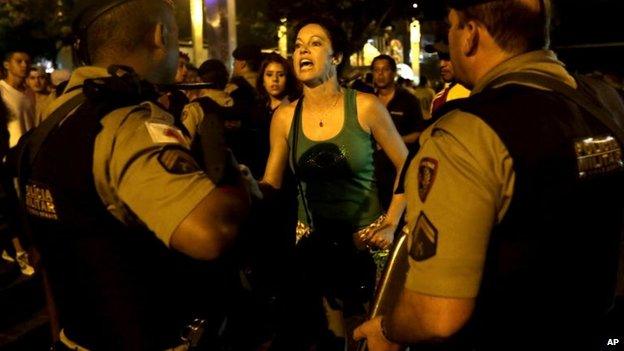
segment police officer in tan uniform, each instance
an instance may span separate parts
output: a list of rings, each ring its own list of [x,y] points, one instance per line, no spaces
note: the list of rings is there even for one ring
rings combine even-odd
[[[443,341],[442,349],[493,350],[599,350],[612,337],[603,323],[613,305],[623,208],[621,134],[611,121],[597,116],[606,114],[613,118],[623,111],[607,111],[595,104],[590,108],[561,94],[560,86],[579,92],[581,81],[571,76],[547,47],[550,2],[546,0],[449,0],[449,41],[452,59],[458,79],[472,89],[471,98],[461,103],[451,103],[443,111],[443,116],[420,136],[420,151],[407,164],[406,184],[409,269],[401,296],[391,314],[372,319],[356,329],[355,338],[366,339],[370,351],[401,349],[400,345]],[[530,74],[533,80],[519,79],[520,74]]]
[[[24,142],[20,171],[20,180],[28,222],[48,276],[59,318],[61,349],[97,350],[185,350],[195,342],[189,330],[202,327],[197,310],[201,300],[209,298],[204,289],[210,286],[210,276],[196,275],[199,261],[218,258],[235,238],[239,224],[248,209],[249,193],[234,163],[215,165],[230,170],[230,177],[212,178],[203,172],[190,155],[188,142],[173,124],[173,117],[155,104],[150,83],[172,83],[175,74],[178,55],[178,30],[173,13],[173,2],[161,0],[91,0],[76,3],[77,13],[74,30],[80,38],[77,55],[88,65],[75,70],[64,92],[49,108],[47,121]]]

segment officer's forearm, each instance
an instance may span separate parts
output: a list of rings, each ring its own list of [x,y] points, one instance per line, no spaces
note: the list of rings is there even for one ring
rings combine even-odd
[[[444,298],[424,295],[404,289],[398,302],[392,313],[384,318],[383,324],[386,337],[391,341],[403,344],[412,344],[422,342],[431,342],[442,341],[449,338],[459,331],[468,320],[474,307],[474,299],[466,299]]]
[[[174,248],[196,259],[210,260],[218,257],[232,244],[238,233],[239,225],[247,215],[249,207],[249,195],[243,186],[219,186],[207,195],[179,225],[171,236],[170,245]]]

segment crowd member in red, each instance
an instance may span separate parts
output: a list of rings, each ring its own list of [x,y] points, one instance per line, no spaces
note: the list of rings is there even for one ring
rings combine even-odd
[[[440,62],[440,74],[445,83],[444,89],[435,96],[431,106],[431,112],[432,114],[443,106],[446,102],[462,98],[467,98],[470,94],[470,90],[469,90],[456,80],[455,73],[448,49],[448,45],[443,43],[436,43],[438,44],[425,48],[430,52],[436,52]]]

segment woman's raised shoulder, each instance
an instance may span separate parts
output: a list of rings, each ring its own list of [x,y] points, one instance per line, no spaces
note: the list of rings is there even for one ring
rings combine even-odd
[[[377,105],[381,103],[377,96],[372,94],[358,91],[356,93],[356,100],[358,107],[369,108],[373,107],[377,107]]]
[[[275,126],[286,132],[290,129],[290,126],[292,122],[296,106],[299,100],[287,103],[283,103],[278,107],[273,116],[273,120],[272,124],[275,124]]]

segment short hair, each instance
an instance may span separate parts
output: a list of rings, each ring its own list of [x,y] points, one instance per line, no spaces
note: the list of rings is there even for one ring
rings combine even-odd
[[[347,36],[340,24],[330,17],[322,15],[314,15],[304,19],[297,24],[295,28],[295,39],[302,28],[311,24],[316,24],[322,27],[327,34],[330,40],[334,55],[342,54],[342,61],[338,67],[339,72],[349,59],[347,55],[350,51]]]
[[[387,61],[390,67],[393,72],[397,72],[397,68],[396,61],[390,56],[385,54],[381,54],[381,55],[376,56],[371,63],[370,69],[374,69],[374,66],[377,61],[383,60]]]
[[[264,57],[264,56],[259,45],[253,44],[241,44],[231,53],[235,60],[245,61],[249,67],[253,72],[257,72]]]
[[[8,62],[12,59],[14,55],[19,53],[24,54],[30,57],[32,56],[28,53],[29,52],[18,50],[12,50],[14,51],[9,51],[5,54],[3,58],[3,62]]]
[[[38,66],[31,66],[29,69],[29,75],[31,71],[32,72],[36,72],[35,71],[43,74],[46,75],[46,71],[45,71],[44,67]]]
[[[550,27],[551,5],[550,0],[539,0],[539,11],[532,9],[526,4],[526,0],[499,0],[472,6],[457,10],[459,17],[460,25],[472,20],[476,20],[484,25],[499,47],[508,52],[519,53],[549,48],[550,40]]]
[[[224,89],[227,84],[228,80],[228,74],[227,69],[224,63],[217,59],[210,59],[203,62],[198,69],[198,74],[202,82],[213,83],[216,89]]]
[[[270,63],[276,63],[282,65],[285,71],[286,85],[284,91],[284,96],[288,96],[289,100],[292,101],[300,97],[301,91],[298,80],[296,78],[292,66],[289,61],[284,58],[280,55],[274,52],[267,54],[260,67],[258,76],[256,82],[256,88],[262,101],[270,101],[269,95],[264,86],[264,72]]]
[[[133,0],[119,5],[106,12],[96,19],[87,29],[86,37],[88,53],[91,63],[98,61],[98,59],[114,53],[119,54],[120,49],[124,53],[130,53],[145,44],[146,35],[151,28],[158,22],[164,19],[168,7],[164,1],[144,0]],[[174,21],[172,13],[170,21]]]

